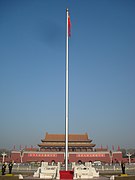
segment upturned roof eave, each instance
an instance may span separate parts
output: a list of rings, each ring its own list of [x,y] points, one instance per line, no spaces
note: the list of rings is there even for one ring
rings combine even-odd
[[[42,139],[41,142],[65,142],[65,140],[50,140]],[[69,142],[90,142],[91,144],[92,140],[69,140]]]
[[[42,143],[44,144],[38,144],[39,147],[65,147],[65,144],[46,144]],[[88,145],[87,144],[83,145],[74,145],[68,144],[69,147],[91,147],[89,148],[94,147],[96,146],[96,144],[92,144]]]

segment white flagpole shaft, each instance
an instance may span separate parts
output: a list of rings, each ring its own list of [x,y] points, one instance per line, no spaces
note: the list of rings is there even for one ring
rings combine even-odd
[[[65,143],[65,162],[66,172],[68,169],[68,122],[69,116],[68,107],[69,109],[68,100],[69,97],[67,96],[69,95],[68,90],[69,89],[68,86],[69,85],[68,80],[69,75],[68,74],[68,12],[69,14],[68,9],[66,9],[67,20],[66,29],[66,104],[65,102],[66,106],[66,113],[65,111],[66,115],[65,120],[66,121],[65,126],[66,124],[65,130],[66,128],[65,133],[66,137],[65,138],[66,142]]]

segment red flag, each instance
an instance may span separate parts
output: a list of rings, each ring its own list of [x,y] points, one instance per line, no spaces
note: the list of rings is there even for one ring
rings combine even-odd
[[[119,145],[117,150],[120,151],[120,147]]]
[[[70,16],[68,14],[68,35],[70,38],[71,34],[71,25]]]

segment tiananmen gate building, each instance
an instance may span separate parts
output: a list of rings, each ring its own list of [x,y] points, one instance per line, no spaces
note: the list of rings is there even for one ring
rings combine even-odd
[[[56,162],[54,163],[60,162],[64,163],[65,151],[65,135],[63,134],[52,134],[46,133],[44,139],[42,139],[40,144],[38,144],[39,148],[25,148],[19,151],[14,149],[11,153],[11,159],[15,162],[42,162],[40,161],[49,162],[49,163]],[[68,157],[69,163],[74,162],[89,162],[100,161],[105,163],[120,162],[122,161],[122,152],[120,151],[111,152],[106,148],[95,148],[96,145],[92,143],[92,142],[91,138],[90,140],[87,133],[83,134],[69,134],[68,149]]]

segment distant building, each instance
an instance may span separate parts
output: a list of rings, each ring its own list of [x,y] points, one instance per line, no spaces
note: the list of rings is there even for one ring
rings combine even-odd
[[[45,161],[50,163],[55,162],[60,162],[64,163],[65,153],[65,135],[63,134],[52,134],[46,133],[45,138],[41,140],[41,144],[38,144],[39,148],[40,149],[32,148],[34,147],[28,148],[23,148],[25,149],[19,151],[15,150],[14,149],[11,153],[11,159],[15,162],[38,162]],[[68,157],[69,163],[72,162],[89,162],[100,161],[106,163],[120,163],[122,160],[122,153],[121,151],[111,152],[106,148],[95,148],[95,144],[93,144],[91,138],[90,140],[87,133],[84,134],[69,134],[69,138],[68,149],[69,147],[68,153]]]
[[[92,140],[89,139],[87,133],[83,134],[69,134],[68,143],[68,151],[71,152],[89,152],[93,151],[93,147],[95,147],[95,144],[91,144]],[[46,133],[45,137],[46,138],[42,140],[41,139],[42,143],[38,145],[42,151],[51,152],[65,152],[65,135],[63,134],[50,134]]]

